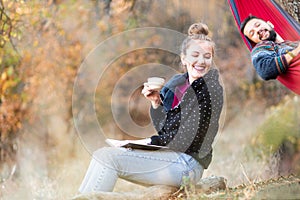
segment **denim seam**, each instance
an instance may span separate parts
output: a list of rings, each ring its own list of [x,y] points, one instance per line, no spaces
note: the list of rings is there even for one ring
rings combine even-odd
[[[164,158],[159,158],[152,156],[147,156],[139,155],[129,154],[121,153],[123,154],[118,154],[118,156],[127,156],[131,157],[142,158],[152,160],[162,161],[176,163],[181,163],[178,159],[174,160],[172,160]],[[179,156],[178,157],[179,159]]]
[[[107,169],[106,168],[105,166],[102,171],[101,169],[101,173],[97,179],[96,183],[97,182],[98,183],[94,186],[93,191],[95,191],[95,192],[99,190],[99,185],[101,182],[103,178],[105,172],[103,172]]]

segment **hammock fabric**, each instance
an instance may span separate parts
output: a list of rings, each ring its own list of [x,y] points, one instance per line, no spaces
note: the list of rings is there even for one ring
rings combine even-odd
[[[237,25],[239,29],[242,21],[251,14],[260,18],[266,21],[270,21],[274,26],[274,30],[285,40],[296,41],[300,40],[300,24],[293,18],[281,7],[273,0],[227,0]],[[277,78],[282,84],[296,93],[300,95],[300,56],[296,56],[290,65],[289,69],[286,73],[279,76]],[[242,38],[249,49],[251,51],[255,44],[250,41],[240,32]]]

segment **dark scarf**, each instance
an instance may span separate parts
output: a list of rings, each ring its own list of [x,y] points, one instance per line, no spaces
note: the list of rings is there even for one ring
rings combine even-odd
[[[188,78],[188,73],[183,73],[185,74],[178,74],[172,77],[165,85],[161,90],[160,92],[160,96],[164,107],[165,111],[169,111],[172,107],[172,105],[174,98],[175,88],[178,86],[185,84],[185,83]]]

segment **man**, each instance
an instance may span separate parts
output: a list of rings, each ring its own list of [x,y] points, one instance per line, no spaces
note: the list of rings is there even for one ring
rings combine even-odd
[[[300,50],[300,46],[299,41],[286,41],[281,38],[274,30],[274,26],[271,22],[267,22],[255,16],[248,16],[241,24],[241,32],[245,35],[247,39],[255,45],[251,52],[251,56],[252,62],[257,72],[261,78],[265,80],[276,79],[280,81],[284,85],[291,90],[300,95],[300,58],[299,54]]]

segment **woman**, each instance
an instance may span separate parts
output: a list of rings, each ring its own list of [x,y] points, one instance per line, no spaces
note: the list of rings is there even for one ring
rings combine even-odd
[[[102,148],[93,153],[93,158],[83,181],[78,191],[84,193],[102,191],[112,191],[118,178],[122,178],[136,183],[152,185],[160,184],[180,187],[185,176],[194,183],[199,181],[205,168],[210,164],[212,155],[212,143],[219,127],[218,123],[223,104],[223,89],[219,81],[218,69],[213,69],[214,42],[207,36],[209,32],[208,28],[205,24],[199,23],[195,23],[189,29],[189,36],[182,42],[181,57],[182,64],[186,67],[187,73],[175,75],[162,89],[160,93],[152,90],[146,84],[141,92],[151,103],[151,117],[158,134],[151,137],[138,141],[142,143],[164,146],[169,146],[168,150],[153,151],[108,147]]]

